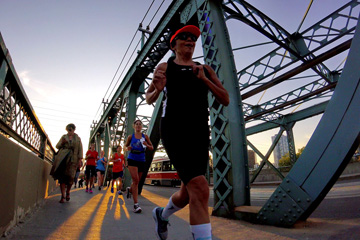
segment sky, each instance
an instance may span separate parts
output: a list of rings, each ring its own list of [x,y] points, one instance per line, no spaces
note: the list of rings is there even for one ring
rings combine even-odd
[[[16,1],[0,0],[0,30],[6,45],[10,52],[15,68],[23,86],[40,121],[54,146],[65,132],[65,126],[69,123],[74,123],[76,127],[76,132],[82,139],[85,148],[88,144],[91,124],[113,79],[114,84],[118,79],[119,74],[114,78],[115,73],[138,27],[150,5],[150,1],[135,0],[131,1],[86,1],[22,0]],[[144,21],[144,28],[150,22],[161,1],[156,1]],[[162,14],[157,14],[150,27],[154,28]],[[165,11],[170,1],[163,3],[162,11]],[[109,92],[116,88],[112,87]]]
[[[15,68],[28,97],[53,146],[57,143],[61,136],[66,133],[65,126],[69,123],[74,123],[76,127],[76,132],[82,139],[85,149],[88,144],[91,124],[93,120],[97,120],[103,98],[110,99],[125,74],[121,75],[129,56],[134,50],[140,35],[136,30],[142,21],[144,27],[149,25],[151,32],[171,2],[170,0],[161,1],[139,0],[126,1],[122,0],[109,0],[105,1],[93,0],[60,1],[52,0],[0,0],[0,31],[12,58]],[[280,24],[291,33],[296,31],[305,13],[310,1],[294,0],[290,2],[286,0],[249,0],[248,2],[256,7]],[[314,0],[309,13],[303,24],[303,29],[321,19],[348,1],[342,0]],[[296,139],[296,148],[301,148],[307,143],[320,117],[316,117],[309,122],[299,123],[295,131]],[[237,39],[232,44],[233,48],[252,44],[257,41],[257,35],[247,29],[232,30],[230,21],[229,28],[231,39]],[[278,131],[270,131],[263,137],[251,140],[256,141],[265,154],[271,142],[271,136]],[[258,49],[249,49],[252,58],[257,59],[263,53]],[[241,56],[239,62],[239,66],[245,67],[250,63]],[[197,51],[194,55],[202,53],[198,42]],[[156,11],[163,1],[162,7],[155,16]],[[134,36],[136,41],[128,48]],[[145,15],[153,1],[153,5],[146,16]]]

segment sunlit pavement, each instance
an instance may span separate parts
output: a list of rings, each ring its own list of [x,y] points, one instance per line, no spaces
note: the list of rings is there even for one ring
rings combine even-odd
[[[133,205],[133,200],[112,192],[106,187],[100,191],[95,187],[93,194],[86,193],[84,188],[72,189],[70,201],[62,204],[58,202],[60,198],[59,192],[55,192],[46,199],[43,205],[10,234],[6,239],[126,239],[156,239],[152,214],[152,209],[157,206],[165,206],[168,199],[152,192],[152,187],[147,185],[139,198],[139,203],[143,210],[141,214],[132,213]],[[213,239],[329,239],[357,239],[360,234],[360,218],[343,220],[310,218],[306,223],[301,223],[290,229],[252,224],[244,221],[233,220],[211,216],[213,232]],[[185,208],[170,218],[169,235],[169,240],[182,240],[191,238],[188,222],[188,208]],[[170,188],[166,188],[162,191],[175,191]]]

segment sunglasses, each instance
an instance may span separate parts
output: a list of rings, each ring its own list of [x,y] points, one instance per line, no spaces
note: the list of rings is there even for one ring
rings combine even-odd
[[[195,42],[197,41],[197,37],[194,35],[188,32],[182,32],[184,33],[179,33],[175,38],[175,40],[179,39],[180,40],[186,40],[190,37],[191,40]]]

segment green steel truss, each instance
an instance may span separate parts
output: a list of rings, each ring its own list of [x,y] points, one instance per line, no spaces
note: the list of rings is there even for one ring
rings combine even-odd
[[[332,169],[327,170],[325,181],[313,177],[303,166],[301,158],[294,164],[293,169],[286,178],[268,160],[280,136],[286,131],[291,159],[295,163],[295,148],[293,128],[297,122],[322,113],[327,114],[327,107],[332,108],[333,97],[338,90],[338,86],[344,84],[354,84],[351,89],[342,93],[348,95],[348,101],[339,103],[343,108],[337,112],[339,116],[348,119],[347,114],[359,119],[358,113],[342,109],[353,109],[357,94],[356,80],[349,75],[345,80],[342,76],[346,69],[331,69],[323,63],[340,54],[350,52],[359,14],[359,1],[351,1],[302,32],[290,33],[263,13],[245,1],[230,1],[201,0],[179,1],[172,2],[168,9],[152,32],[146,31],[142,33],[150,35],[110,101],[105,104],[103,114],[92,126],[90,140],[100,142],[105,148],[122,143],[128,134],[133,132],[131,124],[135,119],[141,119],[150,138],[156,148],[161,144],[158,129],[162,97],[157,101],[151,117],[140,112],[144,104],[144,94],[148,87],[153,70],[169,50],[167,43],[172,32],[182,24],[197,24],[201,30],[201,35],[204,61],[214,69],[230,95],[230,104],[227,108],[217,103],[210,93],[209,98],[211,133],[211,147],[214,163],[214,215],[229,217],[246,218],[246,214],[236,210],[238,207],[250,205],[250,185],[266,164],[280,175],[284,181],[281,186],[257,215],[255,222],[288,226],[300,219],[305,220],[317,206],[339,175],[349,159],[354,145],[359,142],[358,121],[349,123],[355,130],[347,141],[345,154],[332,161]],[[231,45],[228,29],[226,24],[229,19],[251,27],[278,46],[241,70],[237,70]],[[335,135],[328,136],[324,142],[319,133],[312,137],[311,145],[306,147],[304,153],[312,160],[313,170],[329,164],[321,157],[320,151],[327,155],[326,142],[333,145],[334,150],[340,138]],[[271,129],[278,129],[278,133],[274,142],[265,154],[261,153],[255,143],[246,140],[246,136],[260,133]],[[260,93],[277,87],[289,81],[296,82],[297,86],[262,102],[254,103],[254,98]],[[249,180],[247,157],[247,146],[253,149],[261,159],[260,167],[251,180]],[[146,154],[147,165],[150,166],[154,152]],[[318,146],[314,157],[309,157],[308,149],[312,149]],[[342,128],[341,120],[331,125],[335,129]],[[359,67],[354,63],[349,63],[350,71]],[[290,222],[288,216],[289,206],[292,213]],[[312,182],[306,181],[308,175]],[[245,124],[252,125],[245,129]],[[312,188],[320,185],[316,190]],[[331,121],[329,116],[326,121]]]
[[[301,33],[290,34],[273,21],[260,12],[260,11],[244,1],[226,1],[224,4],[224,10],[226,19],[237,19],[251,26],[274,42],[278,43],[279,47],[270,52],[258,60],[242,70],[238,72],[240,90],[244,94],[246,89],[251,88],[243,98],[244,99],[248,96],[263,90],[258,88],[257,86],[271,83],[272,85],[277,84],[282,80],[271,79],[270,81],[268,77],[283,69],[292,65],[300,60],[305,64],[315,58],[315,53],[329,44],[341,38],[354,34],[356,24],[358,16],[356,15],[357,11],[353,10],[358,6],[358,1],[352,1]],[[310,66],[316,73],[329,83],[333,82],[331,75],[331,71],[321,62]]]

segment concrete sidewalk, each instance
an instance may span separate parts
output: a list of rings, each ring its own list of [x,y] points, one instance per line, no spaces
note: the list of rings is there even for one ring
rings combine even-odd
[[[6,239],[49,239],[53,240],[62,239],[120,239],[149,240],[156,239],[152,214],[152,209],[157,206],[166,206],[167,199],[144,189],[138,201],[143,210],[141,214],[132,213],[133,201],[117,194],[111,193],[109,188],[105,187],[101,192],[95,189],[93,194],[86,193],[84,188],[71,190],[71,201],[59,204],[60,194],[56,192],[45,200],[43,206],[40,207],[20,225],[15,228]],[[305,223],[301,223],[290,229],[277,227],[252,224],[244,221],[226,219],[212,216],[213,240],[249,239],[359,239],[360,233],[360,219],[342,220],[335,220],[310,219]],[[188,208],[186,208],[170,217],[169,240],[186,240],[191,238],[188,221]]]

